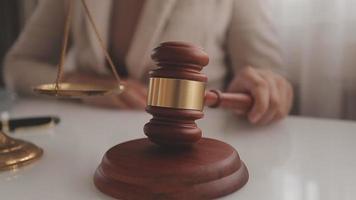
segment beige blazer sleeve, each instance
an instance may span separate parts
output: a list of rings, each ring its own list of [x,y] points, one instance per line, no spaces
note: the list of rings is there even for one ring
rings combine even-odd
[[[273,71],[282,72],[282,59],[280,47],[278,41],[278,36],[271,21],[271,19],[267,12],[266,3],[261,0],[234,0],[234,6],[230,25],[227,38],[227,48],[228,54],[233,70],[236,71],[241,68],[248,65],[258,68],[265,68],[273,70]]]
[[[56,64],[58,63],[61,47],[64,25],[64,5],[63,1],[53,0],[42,0],[39,6],[24,29],[19,38],[6,57],[4,65],[5,83],[7,87],[22,94],[30,94],[31,88],[39,84],[53,82],[56,76]]]

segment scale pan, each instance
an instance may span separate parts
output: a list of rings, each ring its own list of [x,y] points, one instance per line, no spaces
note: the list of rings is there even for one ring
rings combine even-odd
[[[120,84],[119,85],[105,86],[100,86],[93,84],[88,84],[66,83],[62,83],[58,84],[58,89],[56,88],[56,84],[54,83],[52,84],[48,84],[40,85],[34,88],[33,90],[37,93],[43,95],[59,97],[68,98],[79,98],[91,96],[117,95],[123,92],[124,90],[124,85]]]

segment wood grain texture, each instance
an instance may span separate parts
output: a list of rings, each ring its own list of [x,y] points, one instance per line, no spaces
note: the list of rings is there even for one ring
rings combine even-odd
[[[148,106],[146,111],[154,117],[144,126],[144,132],[153,143],[167,147],[184,147],[195,144],[202,137],[202,133],[194,121],[203,117],[203,112],[199,110],[178,109]],[[150,72],[150,77],[163,78],[170,78],[197,81],[207,83],[207,76],[200,72],[209,62],[209,57],[201,48],[197,47],[192,44],[183,42],[164,42],[154,49],[151,57],[155,62],[158,67]]]
[[[236,150],[226,143],[211,139],[203,138],[195,145],[185,149],[164,149],[154,144],[147,139],[139,139],[120,144],[110,149],[105,155],[101,164],[98,168],[94,178],[94,182],[98,189],[111,196],[120,199],[210,199],[226,195],[235,191],[243,186],[248,181],[248,173]]]
[[[94,182],[97,188],[104,193],[116,198],[123,199],[210,199],[226,195],[239,189],[248,181],[248,171],[235,149],[226,143],[211,139],[202,138],[202,132],[194,121],[203,117],[204,113],[200,110],[171,108],[154,106],[147,106],[146,111],[154,117],[144,126],[144,132],[149,138],[136,140],[120,144],[110,149],[105,155],[94,176]],[[207,54],[199,48],[188,43],[174,42],[170,42],[162,44],[153,51],[152,58],[156,63],[158,68],[150,72],[150,77],[190,80],[206,83],[207,77],[199,71],[210,62]]]
[[[184,148],[197,142],[202,136],[202,132],[195,122],[195,120],[202,118],[204,114],[202,111],[167,108],[149,106],[145,109],[148,113],[152,114],[153,118],[144,126],[144,132],[148,137],[151,141],[162,146],[167,147],[175,148],[182,147]]]

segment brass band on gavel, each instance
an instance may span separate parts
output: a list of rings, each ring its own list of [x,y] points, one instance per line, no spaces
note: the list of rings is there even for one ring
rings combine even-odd
[[[150,78],[147,104],[150,106],[164,107],[168,108],[185,109],[199,110],[203,110],[204,104],[205,87],[205,83],[197,81],[187,80],[168,78],[161,78],[153,77],[155,78]]]

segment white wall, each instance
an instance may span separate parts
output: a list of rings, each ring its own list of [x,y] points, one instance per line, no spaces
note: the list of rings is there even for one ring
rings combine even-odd
[[[300,109],[301,113],[316,116],[338,117],[347,115],[348,109],[340,109],[341,104],[356,104],[349,100],[356,100],[356,0],[266,0],[270,9],[280,35],[287,64],[288,73],[295,84],[299,86],[300,103],[303,105]]]

